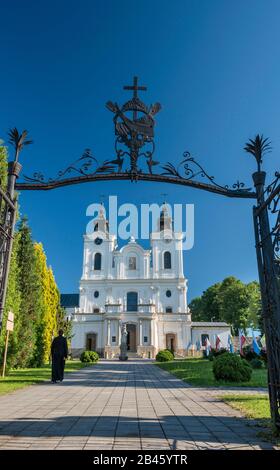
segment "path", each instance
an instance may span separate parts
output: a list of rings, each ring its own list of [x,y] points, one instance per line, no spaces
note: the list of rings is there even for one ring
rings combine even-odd
[[[257,431],[241,414],[222,402],[209,390],[192,387],[154,365],[149,360],[131,360],[127,362],[111,361],[104,360],[94,366],[68,375],[62,384],[45,384],[32,386],[0,397],[0,449],[192,449],[263,449],[272,448],[271,444],[261,441],[256,435]]]

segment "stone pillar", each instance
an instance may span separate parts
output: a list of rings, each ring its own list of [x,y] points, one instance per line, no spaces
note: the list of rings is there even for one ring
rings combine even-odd
[[[143,333],[142,329],[143,331],[142,325],[143,327],[142,322],[142,320],[140,320],[139,323],[139,346],[142,346],[143,344]]]
[[[111,321],[109,320],[107,320],[107,346],[110,346],[111,344]]]

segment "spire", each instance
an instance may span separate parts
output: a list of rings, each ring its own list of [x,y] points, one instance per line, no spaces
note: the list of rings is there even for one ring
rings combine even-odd
[[[103,203],[102,201],[99,205],[98,217],[97,218],[95,222],[94,229],[95,232],[102,232],[107,235],[109,231],[109,225],[107,220],[106,219],[106,213],[105,208]]]
[[[164,202],[161,208],[160,216],[159,221],[159,231],[162,231],[167,229],[172,230],[172,219],[170,215],[169,216],[168,204],[165,202]]]

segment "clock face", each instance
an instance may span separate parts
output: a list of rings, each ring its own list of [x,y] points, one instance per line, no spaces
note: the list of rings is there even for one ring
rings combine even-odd
[[[95,240],[95,244],[97,245],[101,245],[103,241],[101,238],[97,237]]]

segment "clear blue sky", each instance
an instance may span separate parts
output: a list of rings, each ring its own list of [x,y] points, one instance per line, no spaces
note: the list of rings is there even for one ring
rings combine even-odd
[[[149,103],[159,100],[163,109],[157,116],[156,141],[156,159],[162,162],[171,161],[176,164],[185,150],[189,150],[218,182],[231,184],[239,179],[251,186],[251,174],[256,164],[242,149],[246,140],[259,132],[271,137],[274,151],[266,157],[265,167],[270,177],[279,164],[280,131],[279,126],[280,80],[280,4],[278,0],[237,0],[233,2],[222,0],[108,0],[48,0],[0,1],[1,26],[0,31],[1,87],[0,137],[4,139],[9,127],[28,128],[35,143],[21,154],[23,173],[31,175],[36,169],[53,176],[81,154],[89,146],[100,161],[113,157],[114,139],[112,115],[104,106],[107,100],[122,102],[129,96],[121,87],[131,82],[133,75],[138,75],[149,91],[141,96]],[[82,237],[88,220],[85,213],[88,204],[99,201],[99,194],[118,194],[120,202],[162,202],[161,193],[167,193],[169,203],[195,203],[195,247],[185,254],[185,273],[189,280],[189,298],[199,295],[205,288],[229,275],[234,275],[247,282],[257,278],[251,211],[252,201],[228,199],[192,189],[154,183],[104,182],[70,187],[48,192],[22,192],[20,196],[21,213],[28,215],[35,240],[42,241],[62,292],[77,292],[82,262]]]

